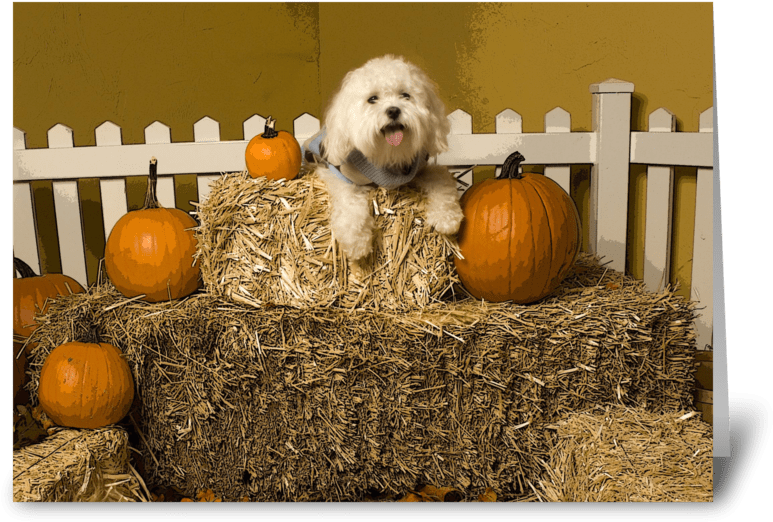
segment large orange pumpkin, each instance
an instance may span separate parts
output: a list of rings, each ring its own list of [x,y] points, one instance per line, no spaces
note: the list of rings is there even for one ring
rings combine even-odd
[[[290,180],[296,178],[299,173],[301,165],[301,149],[295,138],[289,133],[285,131],[275,131],[274,126],[276,121],[269,117],[266,123],[264,133],[256,136],[251,139],[246,148],[245,157],[247,169],[252,178],[263,176],[273,180],[283,179]]]
[[[507,158],[497,179],[488,179],[469,188],[460,200],[464,218],[458,236],[460,251],[464,258],[454,260],[460,280],[466,289],[477,298],[494,302],[511,301],[522,304],[538,301],[556,289],[573,265],[580,248],[580,220],[572,199],[558,184],[543,175],[519,172],[519,163],[525,159],[516,151]]]
[[[71,342],[56,347],[47,357],[41,370],[38,395],[40,405],[49,418],[58,425],[76,428],[97,428],[120,421],[128,413],[134,397],[134,383],[131,371],[120,350],[112,345],[104,343],[93,343]]]
[[[28,344],[24,351],[20,350],[24,341],[34,330],[37,326],[34,319],[35,315],[39,314],[43,315],[47,312],[49,300],[75,293],[85,292],[83,287],[71,277],[60,274],[50,274],[39,276],[23,261],[14,257],[14,276],[18,272],[20,276],[13,279],[13,376],[14,404],[17,404],[16,396],[26,380],[27,356],[33,347],[32,343]]]
[[[127,213],[118,220],[111,232],[105,247],[105,266],[108,276],[118,291],[128,298],[145,294],[144,301],[155,302],[186,297],[200,287],[200,270],[193,258],[197,245],[193,230],[198,225],[191,216],[179,209],[161,207],[156,196],[157,176],[157,158],[151,158],[147,192],[144,208]]]

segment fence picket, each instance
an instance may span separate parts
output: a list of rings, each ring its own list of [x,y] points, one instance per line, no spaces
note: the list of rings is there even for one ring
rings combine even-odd
[[[172,130],[158,120],[145,127],[145,143],[160,144],[172,144]],[[172,208],[175,206],[174,191],[174,179],[166,176],[159,176],[156,186],[156,195],[162,207]],[[154,156],[158,161],[158,170],[161,171],[164,161],[163,157]],[[144,172],[147,176],[151,156],[145,160],[145,167]],[[220,130],[218,128],[218,138],[220,134]]]
[[[508,134],[522,134],[522,116],[518,113],[508,108],[496,115],[495,122],[495,131],[497,135]],[[501,173],[501,166],[497,166],[495,170],[495,175],[498,177]],[[508,152],[510,153],[514,152],[514,150]]]
[[[294,120],[294,135],[300,144],[315,134],[320,130],[320,120],[307,113],[305,113]]]
[[[57,226],[62,272],[76,280],[85,288],[88,284],[80,208],[78,189],[77,181],[58,181],[53,183],[54,203]]]
[[[264,133],[266,119],[261,116],[257,114],[255,114],[243,122],[243,130],[244,138],[248,143],[254,136]]]
[[[646,287],[649,291],[656,292],[664,288],[670,282],[670,271],[673,199],[674,168],[669,166],[659,166],[649,165],[647,169],[647,181],[644,258],[644,270],[643,277]],[[649,119],[649,132],[670,133],[676,130],[676,120],[675,115],[665,108],[660,108],[650,114]]]
[[[112,122],[107,120],[98,126],[95,130],[96,146],[121,146],[122,144],[121,127]]]
[[[37,235],[35,231],[35,219],[32,213],[32,191],[29,183],[14,183],[11,195],[11,209],[12,221],[11,232],[13,239],[13,249],[14,255],[29,265],[36,273],[40,274],[40,257],[38,253]],[[26,136],[23,130],[13,127],[13,153],[26,150]],[[14,161],[12,173],[14,180],[18,178],[21,167],[21,161]]]
[[[461,136],[472,134],[472,116],[461,109],[457,109],[447,116],[450,126],[450,135]],[[470,168],[474,163],[465,164],[461,163],[457,163],[455,168],[448,169],[457,180],[457,189],[463,192],[473,184],[473,172]],[[452,142],[452,138],[449,135],[449,146]],[[438,163],[438,157],[434,159]]]
[[[111,232],[116,222],[128,211],[126,193],[126,183],[124,178],[109,178],[105,179],[100,179],[100,195],[102,206],[103,221],[105,233],[105,241],[109,238]],[[121,146],[122,142],[121,131],[120,127],[110,121],[106,121],[95,130],[96,142],[96,147],[106,147]]]
[[[707,168],[699,168],[697,174],[695,226],[693,252],[693,262],[691,282],[691,298],[697,301],[700,315],[695,322],[698,346],[699,350],[713,343],[713,258],[714,254],[713,245],[713,182],[714,170]],[[712,106],[701,114],[699,127],[701,133],[713,133],[714,111]]]
[[[197,143],[212,142],[220,142],[220,124],[215,120],[207,116],[206,116],[194,123],[194,140]]]
[[[557,107],[545,114],[545,133],[567,133],[571,131],[571,115],[561,107]],[[570,183],[571,173],[571,169],[569,165],[554,166],[548,165],[545,168],[545,175],[557,183],[569,194],[571,189]]]

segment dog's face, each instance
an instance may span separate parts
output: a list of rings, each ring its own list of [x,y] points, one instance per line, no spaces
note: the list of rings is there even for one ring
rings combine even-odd
[[[390,166],[410,164],[423,148],[432,156],[447,150],[447,135],[450,130],[443,103],[438,97],[436,86],[421,69],[400,58],[388,56],[371,60],[361,67],[350,72],[345,77],[339,90],[333,98],[325,117],[326,135],[324,146],[328,161],[335,164],[341,164],[353,149],[359,150],[374,164],[380,166]]]

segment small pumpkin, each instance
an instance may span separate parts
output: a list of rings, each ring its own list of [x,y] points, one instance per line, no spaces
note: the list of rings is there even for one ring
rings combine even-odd
[[[157,178],[157,161],[155,157],[150,160],[148,187],[143,208],[131,211],[120,218],[113,227],[105,246],[105,267],[109,278],[117,290],[127,297],[144,296],[143,301],[156,302],[188,296],[200,287],[200,269],[193,259],[197,246],[193,230],[198,225],[190,215],[180,209],[161,207],[156,196]]]
[[[23,342],[34,330],[37,326],[34,319],[36,314],[45,314],[48,308],[49,300],[75,293],[85,292],[83,288],[76,280],[68,276],[60,274],[48,274],[39,276],[21,259],[14,257],[13,304],[13,385],[14,405],[24,401],[20,397],[17,401],[17,395],[27,379],[26,373],[27,365],[27,357],[35,343],[30,343],[22,350]],[[17,271],[20,277],[16,277]]]
[[[555,182],[541,174],[521,173],[519,167],[524,157],[516,151],[505,160],[499,177],[475,184],[466,191],[460,201],[464,217],[458,236],[458,242],[463,259],[454,258],[457,273],[464,287],[476,298],[494,302],[512,301],[521,305],[538,301],[555,290],[575,262],[580,246],[580,221],[576,206],[567,193]]]
[[[300,172],[301,162],[301,151],[300,146],[294,137],[286,131],[276,131],[274,127],[276,122],[270,115],[265,124],[264,133],[253,137],[248,143],[245,154],[246,165],[248,172],[253,179],[263,175],[273,180],[283,179],[290,180],[296,178]]]
[[[129,412],[134,396],[134,380],[129,366],[118,347],[105,343],[70,342],[56,347],[47,357],[41,370],[38,393],[39,403],[46,415],[58,425],[76,428],[97,428],[120,421]]]

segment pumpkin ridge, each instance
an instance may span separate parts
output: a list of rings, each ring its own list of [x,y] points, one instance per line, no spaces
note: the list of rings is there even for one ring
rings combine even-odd
[[[561,206],[565,214],[566,221],[570,221],[574,224],[571,228],[575,231],[574,241],[566,244],[565,260],[562,264],[561,271],[562,277],[569,271],[574,264],[581,247],[582,239],[582,228],[578,210],[573,200],[569,194],[562,190],[562,196],[566,202],[566,206]]]
[[[515,225],[511,210],[508,214],[510,220],[509,227],[511,229],[508,234],[508,246],[507,244],[508,262],[507,278],[508,284],[508,295],[512,295],[512,289],[513,279],[512,275],[513,267],[512,243],[513,229]],[[509,179],[506,181],[509,186],[509,209],[513,209],[513,198],[514,182]]]
[[[493,263],[484,267],[491,270],[482,270],[478,277],[487,283],[489,287],[487,293],[490,301],[496,301],[502,293],[501,288],[491,289],[491,283],[502,278],[509,278],[510,262],[509,258],[504,262],[500,259],[492,259],[490,242],[487,238],[492,232],[491,228],[499,224],[498,232],[503,231],[509,236],[512,231],[511,223],[512,217],[509,212],[497,212],[498,204],[492,204],[485,196],[477,199],[478,206],[482,206],[481,219],[484,224],[483,229],[487,232],[486,236],[475,234],[475,238],[481,251],[486,252],[489,257],[488,261]],[[492,180],[487,187],[489,194],[496,194],[507,189],[496,181]],[[499,222],[502,218],[502,213],[507,220],[506,224]]]
[[[529,266],[530,270],[528,279],[524,284],[528,290],[526,293],[529,297],[525,299],[530,300],[543,289],[540,281],[546,278],[542,275],[545,271],[543,253],[539,247],[545,241],[541,236],[537,237],[537,231],[542,230],[535,226],[534,220],[543,218],[545,206],[540,195],[534,187],[534,176],[539,175],[530,172],[524,175],[523,180],[523,188],[524,198],[527,202],[526,207],[529,213],[529,217],[526,223],[530,234],[531,244],[531,262]],[[548,250],[550,250],[550,241],[548,241]]]
[[[549,249],[549,255],[550,265],[548,271],[548,275],[545,279],[545,283],[542,288],[541,293],[547,293],[552,285],[555,273],[554,269],[555,257],[553,250],[555,235],[553,228],[554,223],[552,223],[550,210],[549,211],[544,198],[545,194],[539,188],[539,183],[535,181],[535,182],[529,185],[536,193],[545,214],[550,240],[548,243]]]
[[[84,357],[84,362],[81,375],[80,398],[80,404],[78,408],[81,415],[87,414],[86,410],[87,384],[87,376],[89,376],[91,368],[89,362],[90,357]],[[91,411],[91,416],[93,416],[93,411]]]
[[[564,221],[567,224],[567,228],[572,228],[576,231],[575,241],[571,242],[565,242],[565,247],[562,255],[563,259],[559,272],[556,277],[561,277],[574,263],[576,259],[580,244],[582,231],[578,213],[574,202],[568,194],[562,188],[560,191],[560,197],[565,200],[566,205],[556,205],[561,210]],[[575,224],[571,227],[568,226],[570,221]],[[572,212],[568,213],[568,207],[571,207]],[[542,185],[547,185],[547,179]],[[545,190],[547,190],[547,186],[544,186]]]

